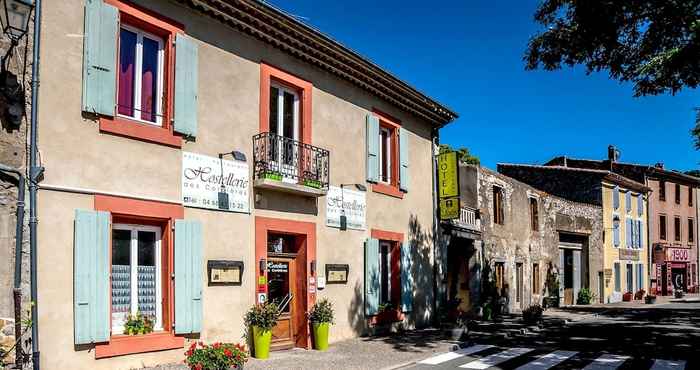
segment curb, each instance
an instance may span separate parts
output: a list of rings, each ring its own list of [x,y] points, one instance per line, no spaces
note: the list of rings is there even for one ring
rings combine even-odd
[[[420,360],[412,360],[414,361],[410,361],[382,368],[379,370],[395,370],[407,367],[413,365],[414,365]]]

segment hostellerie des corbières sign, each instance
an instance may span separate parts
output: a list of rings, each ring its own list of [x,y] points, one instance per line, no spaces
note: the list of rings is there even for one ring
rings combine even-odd
[[[182,161],[182,198],[184,206],[249,213],[249,168],[247,163],[243,161],[234,161],[188,152],[183,152]]]

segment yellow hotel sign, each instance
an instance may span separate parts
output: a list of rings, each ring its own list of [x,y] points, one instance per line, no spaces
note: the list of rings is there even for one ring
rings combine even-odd
[[[457,169],[457,153],[453,151],[451,152],[442,153],[438,155],[438,194],[440,199],[450,198],[459,196],[458,172]]]
[[[440,200],[439,208],[440,214],[440,220],[447,220],[459,218],[460,203],[459,198],[455,198],[443,199]]]

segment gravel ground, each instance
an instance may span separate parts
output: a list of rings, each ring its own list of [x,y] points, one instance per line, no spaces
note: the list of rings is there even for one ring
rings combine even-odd
[[[355,338],[331,344],[329,350],[324,352],[310,350],[296,349],[271,353],[270,358],[266,360],[251,359],[245,366],[245,370],[272,369],[338,370],[345,369],[352,370],[369,369],[393,369],[411,364],[434,354],[451,350],[457,342],[445,340],[437,329],[415,331],[383,337]],[[187,370],[184,365],[169,365],[152,368],[150,370]]]

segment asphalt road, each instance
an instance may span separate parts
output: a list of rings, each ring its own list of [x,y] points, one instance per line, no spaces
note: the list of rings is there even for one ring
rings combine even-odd
[[[426,370],[457,369],[463,368],[470,369],[534,370],[555,369],[622,369],[627,370],[700,369],[700,303],[670,303],[647,308],[629,309],[602,309],[579,316],[576,320],[565,325],[548,327],[539,332],[502,338],[496,336],[483,338],[461,344],[462,349],[429,357],[408,368]]]

